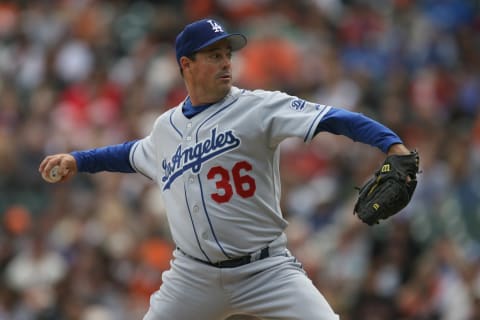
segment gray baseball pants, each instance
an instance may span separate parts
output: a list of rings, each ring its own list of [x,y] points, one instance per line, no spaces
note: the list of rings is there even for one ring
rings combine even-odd
[[[338,320],[339,316],[335,314],[323,296],[306,275],[299,262],[286,250],[282,254],[260,260],[235,268],[218,268],[195,260],[176,249],[170,270],[164,272],[162,276],[163,282],[162,287],[151,296],[149,309],[143,320],[222,320],[233,314],[244,314],[253,315],[262,319],[307,320]]]

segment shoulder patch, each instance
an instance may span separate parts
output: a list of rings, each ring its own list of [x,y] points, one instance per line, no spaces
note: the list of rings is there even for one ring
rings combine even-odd
[[[306,104],[305,100],[300,99],[296,99],[291,102],[290,107],[291,109],[297,111],[301,111],[305,108],[305,104]]]

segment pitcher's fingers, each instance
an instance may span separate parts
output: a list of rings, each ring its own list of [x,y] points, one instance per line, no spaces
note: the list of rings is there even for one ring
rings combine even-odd
[[[75,158],[72,155],[68,154],[64,154],[61,159],[60,166],[60,170],[59,170],[62,176],[73,175],[77,174],[77,167]]]
[[[63,175],[60,181],[61,182],[63,182],[71,179],[75,174],[75,172],[73,171],[69,171],[67,170],[65,174],[66,175]]]
[[[52,160],[55,157],[53,156],[46,156],[42,161],[39,166],[39,172],[41,173],[46,171],[46,169],[49,170],[55,165],[49,165]]]
[[[61,158],[58,164],[59,165],[59,169],[58,171],[61,176],[64,177],[68,174],[69,170],[69,168],[70,164],[63,158]]]

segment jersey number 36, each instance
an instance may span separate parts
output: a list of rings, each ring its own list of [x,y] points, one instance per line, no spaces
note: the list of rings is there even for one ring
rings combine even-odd
[[[256,184],[254,178],[244,173],[252,170],[252,165],[246,161],[240,161],[235,164],[230,171],[221,166],[212,167],[208,172],[206,177],[210,180],[215,180],[215,184],[217,192],[211,194],[211,198],[218,203],[224,203],[230,201],[233,195],[234,191],[243,198],[248,198],[254,195],[256,188]],[[232,179],[233,181],[233,188],[232,185]]]

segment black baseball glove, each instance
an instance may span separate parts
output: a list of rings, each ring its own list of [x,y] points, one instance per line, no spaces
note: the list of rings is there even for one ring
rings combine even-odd
[[[416,176],[419,171],[419,156],[417,151],[413,151],[408,155],[391,155],[387,157],[380,168],[376,171],[374,176],[365,183],[359,190],[359,197],[354,207],[354,211],[362,221],[369,225],[378,224],[379,220],[386,219],[397,213],[409,203],[417,185],[417,181]]]

